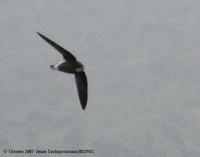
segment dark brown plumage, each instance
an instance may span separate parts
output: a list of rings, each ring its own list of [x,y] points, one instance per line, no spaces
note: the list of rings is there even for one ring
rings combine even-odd
[[[38,32],[36,33],[59,52],[62,54],[65,61],[62,61],[55,65],[51,65],[50,67],[55,70],[58,70],[63,72],[70,73],[75,75],[75,82],[76,80],[77,89],[81,106],[83,110],[86,108],[88,95],[88,87],[87,78],[85,72],[82,70],[84,70],[84,66],[78,61],[76,59],[71,53],[63,48],[59,45],[54,42],[45,36]]]

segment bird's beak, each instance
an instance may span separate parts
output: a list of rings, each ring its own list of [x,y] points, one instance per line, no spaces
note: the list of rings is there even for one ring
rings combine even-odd
[[[54,69],[54,65],[50,65],[50,68],[53,69]]]

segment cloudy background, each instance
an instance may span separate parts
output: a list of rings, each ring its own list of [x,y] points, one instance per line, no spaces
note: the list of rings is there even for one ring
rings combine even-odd
[[[22,0],[15,0],[11,1],[1,0],[0,5],[0,120],[0,149],[1,153],[4,148],[21,149],[29,148],[38,149],[95,149],[95,154],[83,154],[79,156],[140,157],[200,157],[200,103],[199,99],[200,85],[200,0],[85,0],[36,0],[32,1]],[[78,98],[73,75],[66,74],[51,70],[48,66],[59,61],[62,57],[38,36],[35,31],[41,32],[71,51],[85,66],[89,84],[89,94],[88,105],[85,111],[81,110]],[[47,153],[39,156],[48,156]],[[15,153],[9,156],[17,156]],[[75,154],[66,154],[70,156]]]

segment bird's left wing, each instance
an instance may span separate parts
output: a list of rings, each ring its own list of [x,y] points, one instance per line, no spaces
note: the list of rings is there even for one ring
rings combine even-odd
[[[52,46],[64,56],[62,57],[66,60],[74,60],[75,62],[76,59],[70,52],[63,48],[59,45],[54,42],[45,36],[38,32],[36,33],[48,43]]]

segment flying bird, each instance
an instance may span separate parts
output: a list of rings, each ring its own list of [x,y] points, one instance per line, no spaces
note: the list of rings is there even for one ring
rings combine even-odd
[[[61,71],[67,73],[74,74],[77,87],[78,93],[79,98],[81,106],[83,110],[86,108],[88,95],[87,89],[88,87],[87,78],[85,73],[83,64],[78,61],[77,60],[74,55],[73,55],[68,51],[45,36],[38,32],[37,33],[38,35],[53,47],[60,53],[61,53],[64,59],[64,60],[57,63],[58,64],[52,65],[50,67],[51,69]]]

